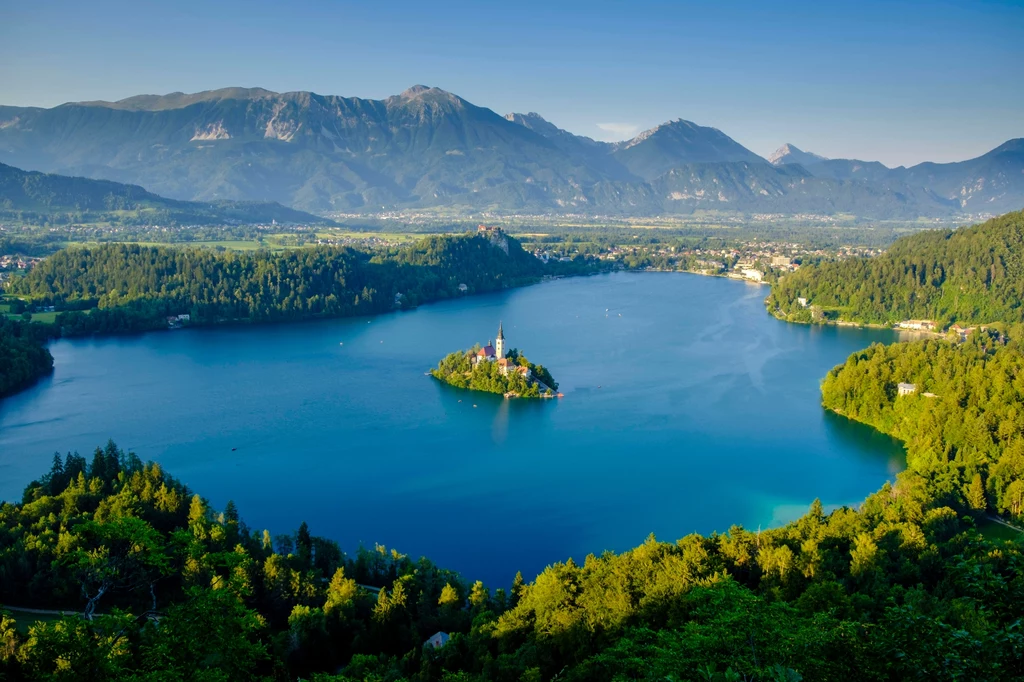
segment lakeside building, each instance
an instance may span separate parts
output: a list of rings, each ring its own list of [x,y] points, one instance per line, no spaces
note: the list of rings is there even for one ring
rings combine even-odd
[[[908,383],[904,383],[902,382],[897,385],[898,391],[898,395],[901,396],[910,395],[916,393],[917,388],[916,384]]]
[[[905,320],[895,324],[896,328],[901,329],[924,331],[930,331],[934,330],[936,326],[934,322],[929,320]]]

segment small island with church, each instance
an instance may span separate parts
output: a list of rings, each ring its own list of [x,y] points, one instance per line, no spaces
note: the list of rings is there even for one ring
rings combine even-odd
[[[552,398],[561,396],[557,391],[558,386],[547,369],[540,365],[533,365],[525,356],[515,349],[508,349],[500,322],[498,333],[493,345],[490,341],[484,346],[475,345],[471,350],[454,352],[442,359],[437,367],[429,373],[434,377],[458,388],[502,394],[507,398],[517,397],[528,398]]]

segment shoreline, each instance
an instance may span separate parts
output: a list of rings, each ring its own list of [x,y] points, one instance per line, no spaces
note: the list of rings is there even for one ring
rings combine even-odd
[[[809,326],[827,326],[857,329],[864,329],[887,330],[903,335],[909,335],[924,338],[946,339],[948,333],[923,330],[905,329],[898,328],[893,325],[874,323],[863,323],[844,320],[834,320],[812,321],[792,320],[781,314],[778,309],[771,310],[766,307],[766,312],[776,319],[785,323]]]

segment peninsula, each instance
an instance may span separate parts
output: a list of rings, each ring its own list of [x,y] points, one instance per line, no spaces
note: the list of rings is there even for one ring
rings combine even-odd
[[[547,369],[540,365],[535,365],[516,349],[508,349],[502,326],[500,322],[498,332],[493,344],[489,341],[484,347],[477,345],[467,351],[456,351],[446,356],[430,374],[436,378],[458,388],[502,394],[506,397],[549,398],[560,396],[556,393],[558,386]]]

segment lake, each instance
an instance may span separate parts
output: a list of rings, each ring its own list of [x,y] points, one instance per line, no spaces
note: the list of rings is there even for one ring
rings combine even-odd
[[[551,562],[637,546],[650,532],[669,542],[693,532],[725,531],[735,523],[751,528],[774,526],[801,515],[817,496],[826,505],[856,504],[904,467],[903,450],[896,441],[822,410],[818,385],[827,371],[858,349],[897,338],[891,331],[793,325],[777,321],[763,310],[768,288],[730,280],[675,273],[620,273],[552,281],[521,289],[451,301],[385,316],[281,325],[185,330],[114,339],[58,341],[51,345],[55,374],[29,390],[0,402],[0,499],[18,500],[26,483],[48,471],[54,451],[87,453],[109,439],[162,466],[221,509],[232,498],[250,527],[284,534],[306,519],[313,533],[338,540],[346,551],[379,543],[497,586],[509,585],[517,569],[529,580]],[[515,400],[453,389],[423,374],[446,353],[492,339],[502,320],[508,345],[549,368],[566,397],[556,400]]]

